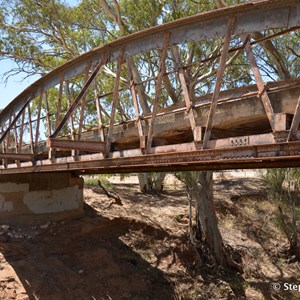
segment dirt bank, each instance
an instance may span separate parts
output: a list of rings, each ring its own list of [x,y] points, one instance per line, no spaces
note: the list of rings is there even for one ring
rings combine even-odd
[[[188,203],[186,194],[178,182],[169,182],[163,195],[144,195],[139,192],[137,182],[118,182],[109,190],[118,194],[122,200],[122,205],[114,204],[114,200],[107,197],[97,185],[85,188],[85,216],[75,220],[57,223],[50,223],[35,227],[15,228],[4,226],[0,227],[0,299],[29,299],[52,300],[65,299],[196,299],[299,299],[300,293],[287,291],[277,292],[272,287],[272,283],[279,282],[300,283],[300,266],[286,255],[286,240],[274,224],[276,207],[268,199],[265,189],[259,178],[227,178],[216,178],[215,196],[220,225],[225,242],[242,253],[245,274],[225,273],[218,271],[200,270],[195,255],[188,242]]]

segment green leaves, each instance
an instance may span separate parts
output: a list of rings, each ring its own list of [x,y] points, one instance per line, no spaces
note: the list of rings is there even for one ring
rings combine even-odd
[[[154,26],[158,24],[162,15],[162,10],[163,6],[162,1],[150,0],[122,0],[118,3],[120,4],[121,11],[131,32],[136,31]]]
[[[100,10],[95,1],[85,0],[77,7],[73,8],[61,1],[29,0],[14,0],[8,4],[7,1],[0,0],[0,29],[1,41],[0,45],[1,59],[10,58],[16,61],[19,65],[20,70],[28,74],[35,73],[43,73],[55,68],[60,65],[84,52],[107,41],[101,29],[106,28],[100,16]],[[86,12],[87,8],[93,12],[92,16]]]

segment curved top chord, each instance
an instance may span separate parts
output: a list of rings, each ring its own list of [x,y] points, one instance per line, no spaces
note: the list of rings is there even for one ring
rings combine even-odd
[[[273,0],[262,0],[241,4],[236,6],[223,8],[189,17],[171,22],[151,28],[123,37],[85,53],[78,57],[59,67],[38,80],[19,95],[0,113],[0,125],[7,121],[9,117],[21,108],[29,96],[34,97],[38,96],[42,86],[45,91],[58,84],[62,73],[64,74],[64,79],[68,80],[79,74],[84,72],[86,64],[92,61],[93,65],[97,63],[103,54],[108,54],[110,61],[116,60],[118,56],[118,50],[121,46],[125,46],[125,51],[124,56],[132,56],[142,52],[162,48],[163,44],[163,35],[166,31],[171,32],[170,45],[182,44],[192,41],[215,38],[225,36],[227,20],[229,16],[236,16],[238,20],[233,34],[239,34],[278,28],[291,28],[300,26],[300,7],[299,0],[289,0],[285,1]]]

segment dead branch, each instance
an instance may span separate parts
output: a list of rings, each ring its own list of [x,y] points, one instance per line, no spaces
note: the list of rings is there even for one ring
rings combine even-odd
[[[120,196],[114,194],[110,192],[101,184],[100,180],[98,180],[98,184],[99,186],[104,192],[107,197],[112,198],[116,201],[115,202],[111,204],[116,204],[122,206],[123,206],[123,204],[121,200]]]
[[[218,67],[215,67],[215,62],[211,70],[205,74],[197,78],[193,83],[193,85],[195,85],[200,82],[206,80],[207,78],[211,77],[217,73],[218,71]],[[241,51],[242,50],[237,50],[232,57],[226,62],[225,67],[227,67],[233,63],[236,58],[237,58]]]
[[[116,73],[114,72],[106,66],[105,65],[103,69],[105,73],[115,78],[117,77]],[[128,80],[127,80],[123,77],[121,75],[120,80],[124,83],[129,84]]]
[[[106,0],[99,0],[99,4],[100,6],[107,15],[109,17],[114,21],[114,23],[118,25],[122,34],[122,35],[130,33],[126,25],[123,21],[121,17],[120,8],[118,2],[115,0],[114,1],[114,5],[113,3],[114,8],[111,7]]]
[[[107,15],[117,24],[118,24],[118,18],[115,12],[111,8],[105,0],[99,0],[99,4],[100,6]]]

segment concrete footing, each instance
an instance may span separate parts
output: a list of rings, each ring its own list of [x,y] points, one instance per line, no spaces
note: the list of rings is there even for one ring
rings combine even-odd
[[[83,213],[83,179],[68,173],[29,173],[27,174],[1,175],[0,178],[0,224],[20,225],[23,224],[36,224],[49,221],[56,221],[79,216]]]

